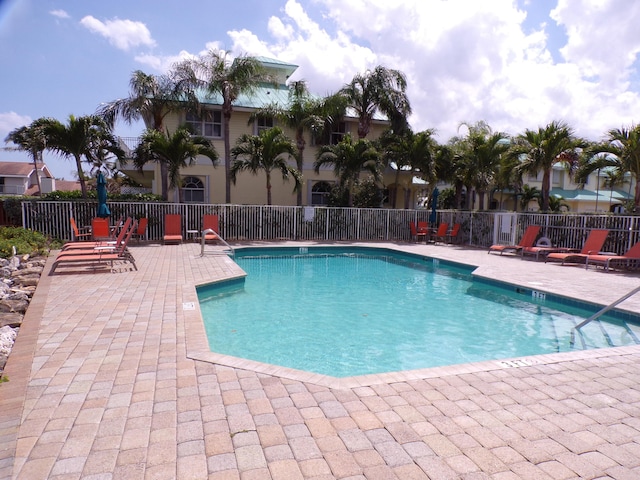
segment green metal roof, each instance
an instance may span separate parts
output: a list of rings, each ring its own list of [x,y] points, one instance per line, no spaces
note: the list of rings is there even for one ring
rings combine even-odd
[[[566,200],[587,201],[600,201],[612,199],[621,201],[626,200],[633,199],[633,196],[628,193],[621,190],[608,190],[602,189],[598,192],[589,190],[581,189],[569,190],[565,189],[553,188],[550,192],[551,196],[561,197]]]
[[[550,192],[550,196],[561,197],[566,200],[587,201],[595,201],[600,198],[597,192],[583,189],[567,190],[568,189],[553,188]]]

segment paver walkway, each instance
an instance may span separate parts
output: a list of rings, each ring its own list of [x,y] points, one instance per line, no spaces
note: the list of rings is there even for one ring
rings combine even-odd
[[[194,359],[204,357],[198,311],[187,308],[196,299],[194,285],[242,273],[225,255],[200,258],[198,245],[133,247],[139,272],[45,275],[41,280],[6,368],[9,382],[0,385],[0,478],[37,479],[398,479],[503,479],[640,478],[640,346],[536,357],[516,368],[495,362],[334,383],[315,382],[313,377],[272,374]],[[478,265],[477,274],[606,304],[637,286],[640,276],[537,263],[453,246],[375,244]],[[640,313],[640,299],[632,298],[621,306]]]

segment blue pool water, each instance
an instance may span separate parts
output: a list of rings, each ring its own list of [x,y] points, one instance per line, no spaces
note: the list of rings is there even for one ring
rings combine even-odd
[[[298,248],[250,249],[236,253],[236,261],[248,275],[245,280],[211,285],[197,289],[211,351],[215,352],[337,377],[424,368],[470,362],[639,343],[640,327],[627,316],[614,312],[581,329],[577,341],[571,342],[572,328],[598,309],[586,305],[565,303],[525,289],[472,280],[470,267],[382,249],[338,249],[310,247],[301,254]]]

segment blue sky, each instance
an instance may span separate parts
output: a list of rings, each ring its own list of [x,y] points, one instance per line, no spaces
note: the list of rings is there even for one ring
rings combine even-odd
[[[378,65],[399,69],[407,75],[409,97],[414,111],[410,122],[415,131],[434,128],[441,143],[457,133],[460,122],[486,121],[493,129],[514,134],[558,120],[567,121],[580,135],[596,141],[609,129],[637,123],[640,117],[640,81],[638,55],[640,48],[640,2],[625,0],[351,0],[192,0],[188,2],[128,1],[89,2],[81,0],[0,0],[0,147],[9,131],[46,115],[65,122],[69,115],[92,115],[101,103],[128,96],[130,74],[137,69],[153,74],[163,73],[177,60],[198,55],[210,48],[228,49],[234,54],[264,55],[300,66],[291,79],[305,79],[314,93],[322,95],[334,92],[354,76]],[[45,161],[57,178],[74,179],[72,161],[46,154]],[[142,125],[117,124],[116,135],[137,136],[142,130]],[[0,161],[29,159],[23,153],[0,150]]]

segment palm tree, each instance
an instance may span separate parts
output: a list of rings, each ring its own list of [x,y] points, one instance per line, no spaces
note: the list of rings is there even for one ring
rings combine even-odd
[[[634,199],[634,206],[636,213],[640,208],[640,125],[633,125],[629,127],[625,127],[610,130],[605,141],[595,145],[586,152],[585,156],[586,160],[582,162],[578,172],[579,177],[583,179],[594,171],[606,167],[611,167],[622,175],[629,171],[636,181]]]
[[[267,204],[272,205],[272,192],[271,175],[273,170],[279,170],[285,182],[292,176],[295,182],[294,192],[301,188],[301,176],[299,171],[288,164],[288,157],[296,154],[296,147],[283,133],[282,128],[274,127],[263,131],[258,135],[243,134],[237,141],[231,152],[234,160],[230,170],[231,180],[236,183],[238,173],[247,170],[256,176],[260,170],[264,171],[266,176]]]
[[[479,209],[484,210],[484,195],[487,193],[489,186],[494,184],[498,175],[502,154],[508,150],[509,146],[506,133],[501,132],[493,132],[491,128],[484,122],[478,122],[473,125],[466,124],[469,131],[468,135],[462,142],[462,154],[465,158],[465,163],[470,167],[468,171],[468,180],[472,187],[478,192],[479,198]]]
[[[301,80],[290,83],[289,102],[286,108],[276,104],[265,106],[250,117],[250,122],[254,122],[256,118],[274,118],[282,125],[294,131],[297,150],[295,155],[297,170],[302,173],[304,166],[304,152],[306,145],[304,135],[305,131],[309,131],[314,135],[323,129],[324,123],[322,116],[322,101],[313,98],[310,94],[305,81]],[[300,187],[297,191],[297,205],[302,206],[302,190]]]
[[[5,139],[6,143],[12,142],[16,145],[18,150],[28,152],[32,159],[34,167],[38,189],[38,194],[41,194],[41,189],[40,176],[38,172],[38,164],[43,162],[42,154],[46,147],[46,139],[45,130],[43,124],[43,119],[34,120],[29,126],[20,127],[11,131]]]
[[[117,118],[122,118],[128,123],[142,119],[147,127],[160,132],[164,132],[164,120],[170,114],[184,110],[186,105],[194,107],[198,105],[197,99],[187,83],[178,78],[173,72],[165,75],[151,75],[136,69],[132,74],[130,81],[130,95],[126,98],[118,99],[100,106],[96,113],[113,126]],[[161,188],[162,198],[166,201],[168,190],[168,173],[165,165],[161,163]]]
[[[549,209],[551,212],[558,213],[562,212],[564,208],[564,210],[569,212],[570,207],[565,201],[565,199],[561,196],[550,196],[549,201]],[[541,202],[541,197],[538,197],[538,201]]]
[[[89,164],[99,155],[104,155],[104,151],[108,151],[120,159],[124,158],[124,153],[120,147],[118,141],[112,133],[109,124],[97,115],[76,117],[70,114],[67,126],[54,119],[42,119],[42,124],[45,134],[47,148],[66,157],[73,157],[75,161],[83,198],[87,198],[86,179],[82,166],[83,156]]]
[[[503,205],[502,198],[505,190],[510,190],[513,192],[514,210],[518,212],[518,196],[522,194],[523,188],[528,186],[524,185],[522,173],[518,168],[519,164],[519,160],[509,155],[502,155],[495,182],[495,187],[497,191],[500,191],[501,200],[499,205]]]
[[[541,194],[540,190],[536,187],[532,187],[525,184],[522,189],[519,202],[520,208],[524,211],[526,211],[530,202],[533,200],[537,200],[540,207],[541,203]]]
[[[391,128],[397,133],[402,132],[407,125],[406,119],[411,113],[411,108],[406,92],[406,76],[398,70],[390,69],[378,65],[373,71],[368,71],[363,74],[357,74],[350,83],[344,86],[338,93],[346,99],[348,106],[354,109],[358,117],[358,138],[363,139],[368,135],[374,115],[379,111],[388,117],[391,122]]]
[[[412,178],[415,172],[430,185],[436,185],[436,166],[435,157],[437,146],[433,136],[434,130],[426,130],[422,132],[414,133],[408,129],[401,135],[390,132],[384,134],[379,141],[383,153],[383,157],[386,161],[396,163],[396,174],[395,181],[396,187],[392,201],[393,209],[397,204],[397,196],[400,179],[400,173],[403,168],[410,168]],[[404,207],[409,208],[409,189],[407,189],[404,201]]]
[[[230,121],[232,115],[234,103],[240,95],[253,93],[260,83],[269,81],[269,77],[260,61],[254,57],[244,55],[236,57],[232,62],[229,58],[229,52],[217,50],[210,50],[202,58],[195,60],[187,60],[176,66],[176,71],[180,77],[193,87],[205,88],[210,95],[219,94],[222,98],[222,105],[225,169],[225,197],[226,203],[231,203],[231,168]]]
[[[348,192],[348,206],[352,206],[352,190],[362,171],[370,172],[376,182],[380,180],[380,154],[368,140],[360,139],[354,143],[350,135],[345,135],[342,141],[336,145],[324,145],[320,147],[314,165],[314,169],[317,175],[323,166],[328,165],[332,165],[340,186]]]
[[[168,177],[168,189],[178,188],[178,202],[182,201],[180,170],[193,164],[200,154],[210,159],[215,167],[219,156],[213,145],[208,139],[198,136],[193,136],[187,127],[181,126],[173,134],[165,133],[152,129],[146,130],[142,136],[141,141],[134,152],[133,159],[135,166],[140,169],[148,162],[154,162],[166,165]]]
[[[539,127],[537,131],[527,129],[513,140],[509,154],[520,162],[518,169],[523,173],[528,173],[536,175],[539,171],[543,172],[541,195],[542,200],[541,205],[542,211],[548,211],[551,182],[551,173],[553,166],[557,163],[562,163],[570,175],[574,173],[577,167],[580,153],[588,144],[585,140],[575,137],[573,130],[565,122],[553,121],[545,127]]]

